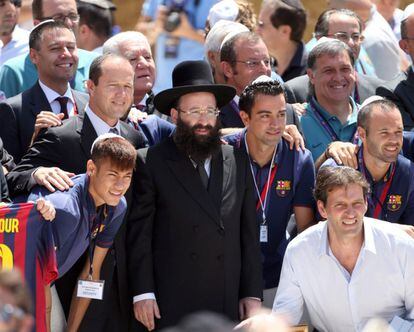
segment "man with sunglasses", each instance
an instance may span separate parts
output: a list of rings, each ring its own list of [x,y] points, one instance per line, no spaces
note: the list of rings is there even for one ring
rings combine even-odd
[[[25,54],[14,58],[6,62],[2,67],[0,71],[0,90],[3,91],[6,97],[11,97],[32,87],[36,82],[38,75],[35,67],[31,61],[29,55]],[[34,26],[43,21],[51,19],[63,22],[68,27],[73,30],[76,36],[77,34],[79,19],[75,0],[34,0],[32,4],[33,20]],[[89,66],[97,54],[80,49],[78,49],[79,61],[75,77],[70,82],[72,88],[81,91],[85,90],[84,81],[88,79]]]
[[[235,89],[227,85],[215,84],[208,63],[201,61],[187,61],[177,65],[173,72],[173,88],[165,90],[156,95],[154,101],[155,106],[160,112],[170,115],[177,126],[173,136],[146,150],[139,150],[135,174],[136,181],[133,185],[134,199],[127,223],[127,261],[129,265],[130,289],[133,295],[135,318],[149,330],[175,325],[183,317],[195,311],[206,310],[221,313],[233,320],[244,319],[252,314],[255,309],[259,308],[262,291],[260,253],[254,203],[254,194],[246,156],[228,145],[222,145],[219,133],[218,108],[231,100],[235,94]]]

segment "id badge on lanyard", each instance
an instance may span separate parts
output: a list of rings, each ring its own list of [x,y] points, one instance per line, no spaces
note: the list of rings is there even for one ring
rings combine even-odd
[[[105,280],[92,280],[93,268],[93,260],[94,250],[97,243],[92,239],[93,225],[93,221],[88,235],[89,241],[89,257],[90,263],[89,274],[87,279],[78,279],[77,286],[77,297],[93,299],[101,300],[103,299],[103,295]],[[101,211],[98,215],[100,221],[98,225],[96,237],[99,233],[102,225],[102,220]]]

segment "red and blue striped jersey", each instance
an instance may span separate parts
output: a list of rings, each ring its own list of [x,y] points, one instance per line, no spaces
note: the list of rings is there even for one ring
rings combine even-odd
[[[28,286],[32,292],[32,296],[35,312],[35,331],[46,331],[46,314],[45,291],[44,286],[56,279],[58,275],[51,224],[43,219],[39,212],[38,212],[34,203],[21,203],[19,204],[10,204],[0,208],[0,268],[5,269],[18,268],[24,277]]]

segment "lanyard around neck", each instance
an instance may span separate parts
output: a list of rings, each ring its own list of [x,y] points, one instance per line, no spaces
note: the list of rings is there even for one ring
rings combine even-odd
[[[260,192],[257,183],[255,175],[252,164],[253,162],[250,156],[246,134],[245,136],[245,147],[249,158],[249,162],[250,168],[254,183],[257,196],[259,201],[256,208],[258,211],[260,207],[262,211],[262,225],[266,224],[266,211],[268,194],[270,186],[274,179],[275,175],[277,171],[277,165],[274,161],[277,149],[277,146],[275,146],[269,169],[267,182],[263,188],[261,194]]]

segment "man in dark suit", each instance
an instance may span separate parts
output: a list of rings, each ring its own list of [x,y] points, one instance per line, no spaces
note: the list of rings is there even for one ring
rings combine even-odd
[[[37,68],[39,79],[31,88],[15,96],[0,104],[0,135],[5,147],[18,163],[29,148],[33,138],[43,128],[59,125],[63,119],[83,111],[88,99],[87,94],[75,91],[70,88],[69,82],[75,75],[78,63],[78,59],[75,36],[72,31],[62,23],[51,21],[40,24],[32,30],[29,41],[30,51],[30,58]]]
[[[153,104],[154,95],[152,91],[156,76],[155,63],[152,55],[151,48],[147,39],[142,33],[135,31],[129,31],[116,34],[105,42],[103,49],[104,54],[109,53],[121,55],[128,59],[135,70],[134,91],[134,104],[126,116],[125,121],[138,130],[146,137],[148,146],[156,144],[170,135],[175,128],[173,124],[167,121],[169,117],[156,110]]]
[[[414,127],[414,75],[413,66],[411,65],[406,72],[400,74],[391,81],[394,82],[398,82],[394,90],[390,89],[390,84],[386,84],[389,86],[381,86],[378,90],[377,94],[393,101],[398,106],[403,118],[404,130],[412,130]],[[401,22],[401,39],[399,42],[400,47],[414,62],[414,5],[412,4],[405,9],[403,19]]]
[[[149,330],[174,325],[181,318],[190,313],[201,310],[207,310],[221,313],[233,320],[243,319],[259,308],[262,295],[260,252],[257,226],[255,220],[254,193],[246,156],[227,145],[222,145],[219,134],[218,109],[234,97],[235,89],[226,85],[215,85],[209,65],[202,61],[188,61],[177,65],[173,72],[173,88],[162,91],[155,98],[154,102],[157,109],[166,114],[170,114],[177,126],[174,136],[147,150],[140,150],[136,170],[136,182],[133,187],[134,193],[133,207],[127,222],[127,254],[130,285],[133,297],[135,318]]]
[[[346,9],[333,9],[323,12],[320,16],[315,27],[315,37],[318,39],[325,37],[335,38],[344,42],[351,48],[355,59],[358,59],[363,38],[362,34],[363,24],[361,20],[353,11]],[[374,77],[355,72],[356,80],[352,96],[356,103],[360,104],[366,99],[376,93],[376,88],[386,82]],[[309,79],[308,75],[302,75],[286,82],[285,87],[288,92],[287,95],[288,97],[287,102],[292,104],[297,103],[305,103],[311,96],[309,89]]]
[[[13,195],[27,193],[36,184],[46,186],[50,191],[67,189],[72,183],[69,177],[73,174],[84,173],[86,162],[90,157],[91,145],[98,135],[109,132],[117,133],[126,138],[137,148],[144,147],[144,141],[141,134],[123,122],[119,120],[131,105],[133,98],[133,89],[134,71],[128,60],[119,56],[111,54],[97,57],[90,66],[90,78],[87,83],[90,98],[89,105],[83,113],[64,121],[62,126],[52,127],[40,133],[34,143],[15,170],[8,174],[8,183]],[[114,247],[104,261],[101,276],[105,281],[104,301],[94,301],[89,308],[81,325],[80,331],[125,331],[129,313],[130,301],[127,296],[126,279],[126,269],[124,245],[125,230],[121,227],[115,240]],[[68,314],[69,306],[76,280],[84,261],[80,261],[56,284],[64,310]]]

